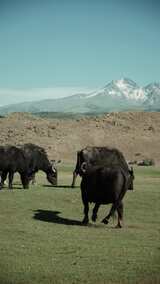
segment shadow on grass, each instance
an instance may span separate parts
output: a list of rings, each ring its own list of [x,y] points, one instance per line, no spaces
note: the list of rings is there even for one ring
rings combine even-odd
[[[49,185],[44,184],[41,186],[46,187],[59,188],[70,188],[74,190],[75,188],[79,188],[79,186],[74,186],[76,187],[72,188],[71,185],[55,185],[55,186],[48,184]]]
[[[39,209],[35,210],[34,209],[34,214],[33,219],[38,220],[45,222],[49,222],[59,224],[74,226],[83,226],[97,229],[104,228],[117,231],[125,229],[143,229],[139,226],[135,225],[131,225],[127,226],[126,224],[123,228],[118,228],[111,222],[110,222],[111,224],[106,225],[101,222],[97,224],[93,223],[89,223],[86,225],[81,223],[83,222],[80,221],[71,219],[63,218],[58,215],[62,213],[59,211],[54,211]]]
[[[24,190],[28,190],[26,189],[21,188],[23,187],[17,186],[13,186],[13,188],[9,189],[8,187],[4,187],[0,188],[0,190],[6,190],[4,191],[8,190],[6,191],[11,191],[11,192],[17,189]]]
[[[69,225],[73,225],[71,226],[75,225],[82,226],[82,223],[80,221],[64,218],[59,216],[59,214],[62,212],[58,211],[54,211],[38,209],[38,210],[33,211],[35,212],[33,217],[34,219],[46,222],[50,222],[60,224]]]

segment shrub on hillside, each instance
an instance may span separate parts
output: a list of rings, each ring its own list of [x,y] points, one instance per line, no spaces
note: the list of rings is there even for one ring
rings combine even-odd
[[[137,165],[140,166],[151,166],[155,165],[155,161],[152,159],[145,159],[143,160],[138,162]]]

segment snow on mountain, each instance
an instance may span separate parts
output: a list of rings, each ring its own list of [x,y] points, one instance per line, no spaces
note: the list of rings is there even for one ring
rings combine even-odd
[[[154,92],[158,94],[159,96],[160,94],[160,83],[152,83],[148,85],[145,87],[145,89],[147,93],[152,92]]]
[[[122,80],[115,81],[115,83],[118,87],[123,93],[126,98],[129,99],[138,100],[142,100],[142,101],[146,99],[145,93],[142,87],[141,89],[136,83],[129,79],[120,79]]]
[[[104,92],[104,88],[100,89],[98,91],[92,92],[86,95],[85,97],[86,99],[95,97],[96,96],[100,94],[103,94]]]
[[[114,98],[120,98],[130,100],[139,101],[143,101],[146,99],[146,95],[144,89],[138,86],[135,82],[131,80],[126,78],[121,78],[123,79],[113,81],[105,86],[105,87],[95,92],[93,92],[85,97],[86,98],[91,98],[97,96],[110,96]]]
[[[153,83],[148,85],[143,89],[145,89],[146,97],[146,101],[145,99],[144,105],[147,105],[148,108],[153,109],[160,109],[160,84],[158,83]]]

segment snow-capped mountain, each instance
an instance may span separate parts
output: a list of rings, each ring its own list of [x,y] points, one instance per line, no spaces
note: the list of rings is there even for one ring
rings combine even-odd
[[[107,95],[113,98],[118,98],[130,100],[139,101],[144,101],[146,98],[144,90],[138,86],[135,82],[129,79],[126,78],[118,80],[114,81],[113,81],[105,86],[105,87],[97,92],[88,95],[88,98],[91,97],[98,95],[99,96],[105,96]]]
[[[155,109],[160,109],[160,84],[158,83],[153,83],[148,85],[144,88],[145,96],[146,94],[146,99],[144,103],[148,108],[148,109],[152,109],[157,110]]]
[[[160,84],[156,83],[149,84],[145,87],[140,87],[133,81],[127,78],[125,78],[118,80],[114,80],[107,84],[102,88],[100,88],[94,92],[88,93],[84,93],[76,94],[71,96],[58,99],[49,99],[38,101],[29,102],[25,102],[20,104],[11,105],[3,107],[0,107],[0,114],[5,114],[11,112],[49,112],[82,113],[99,113],[115,111],[137,110],[154,111],[160,111]]]

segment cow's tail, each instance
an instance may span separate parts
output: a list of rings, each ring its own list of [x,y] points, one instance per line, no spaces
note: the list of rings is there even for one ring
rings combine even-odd
[[[119,202],[122,201],[123,198],[127,190],[128,184],[126,175],[123,169],[121,169],[121,173],[123,177],[124,181],[123,182],[123,186],[121,191],[118,197],[116,202],[115,203],[113,208],[114,208],[112,212],[112,216],[115,216],[115,213],[119,205]]]
[[[77,160],[75,168],[73,172],[73,177],[71,187],[75,187],[76,178],[79,173],[80,175],[80,151],[78,151],[77,154]]]
[[[128,179],[127,179],[125,171],[122,169],[121,168],[121,172],[124,180],[123,185],[123,187],[119,196],[118,200],[121,201],[123,198],[128,188]]]
[[[80,159],[81,161],[80,156],[81,152],[79,150],[77,153],[77,161],[76,166],[74,171],[76,175],[77,173],[77,175],[80,174],[81,163]]]

